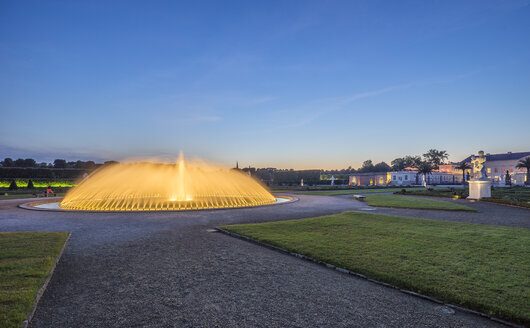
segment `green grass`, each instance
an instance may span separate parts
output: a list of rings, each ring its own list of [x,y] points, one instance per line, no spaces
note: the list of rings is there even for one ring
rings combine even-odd
[[[404,188],[378,188],[376,189],[361,189],[339,190],[320,191],[308,192],[299,192],[296,194],[311,195],[329,196],[340,195],[357,194],[374,193],[397,192],[402,190]],[[415,190],[419,188],[406,188],[407,191]]]
[[[520,206],[530,208],[530,187],[514,186],[512,187],[492,187],[491,193],[492,197],[483,199],[483,201],[487,201],[504,204]],[[452,198],[453,197],[466,198],[469,194],[467,185],[465,188],[449,188],[445,187],[424,189],[426,188],[419,188],[412,190],[407,190],[406,194],[425,196],[442,197]]]
[[[47,186],[56,187],[73,187],[77,185],[76,181],[68,180],[57,180],[35,179],[31,179],[33,183],[34,187],[41,188],[46,188]],[[26,188],[28,184],[29,179],[15,179],[16,184],[20,188]],[[8,188],[13,180],[11,179],[2,179],[0,182],[0,188]]]
[[[68,236],[68,232],[0,232],[0,327],[19,327],[26,318],[33,304],[34,298],[49,272]]]
[[[437,298],[446,302],[485,312],[493,316],[524,324],[530,325],[530,230],[526,229],[410,218],[351,212],[341,214],[307,219],[255,224],[224,226],[220,228],[240,234],[363,274],[369,277]]]
[[[377,194],[379,195],[367,195],[365,199],[369,206],[403,208],[420,209],[437,210],[456,211],[472,211],[476,212],[476,210],[470,207],[463,205],[440,200],[416,197],[397,195]]]

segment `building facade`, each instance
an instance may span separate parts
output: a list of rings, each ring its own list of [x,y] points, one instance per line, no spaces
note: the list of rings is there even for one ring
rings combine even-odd
[[[530,152],[516,152],[518,153],[506,152],[508,153],[496,154],[490,154],[488,153],[485,155],[486,159],[485,166],[488,178],[492,180],[493,185],[506,185],[506,171],[510,174],[512,185],[525,185],[527,169],[523,168],[518,168],[516,167],[520,160],[530,157]],[[471,163],[471,155],[461,162],[466,162]]]

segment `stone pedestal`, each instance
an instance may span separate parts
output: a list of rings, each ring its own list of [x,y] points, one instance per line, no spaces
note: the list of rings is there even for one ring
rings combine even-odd
[[[466,199],[474,199],[478,200],[482,198],[486,198],[491,197],[491,186],[492,184],[490,180],[470,180],[468,181],[469,185],[469,195]]]

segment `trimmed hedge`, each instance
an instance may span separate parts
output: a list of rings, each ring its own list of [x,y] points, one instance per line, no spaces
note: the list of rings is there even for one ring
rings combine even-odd
[[[76,180],[82,177],[84,173],[89,173],[89,171],[85,169],[70,169],[48,168],[20,168],[0,167],[0,180],[11,179],[55,179]]]

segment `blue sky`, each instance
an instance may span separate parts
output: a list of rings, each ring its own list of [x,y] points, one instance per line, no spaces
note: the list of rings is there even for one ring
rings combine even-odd
[[[421,154],[431,148],[447,150],[455,162],[481,149],[491,153],[530,150],[528,119],[530,111],[530,1],[111,1],[0,1],[0,157],[32,157],[43,161],[56,158],[105,160],[144,157],[176,158],[181,150],[188,156],[230,165],[237,160],[243,165],[303,168],[331,168],[358,167],[366,158],[377,162],[411,154]]]

